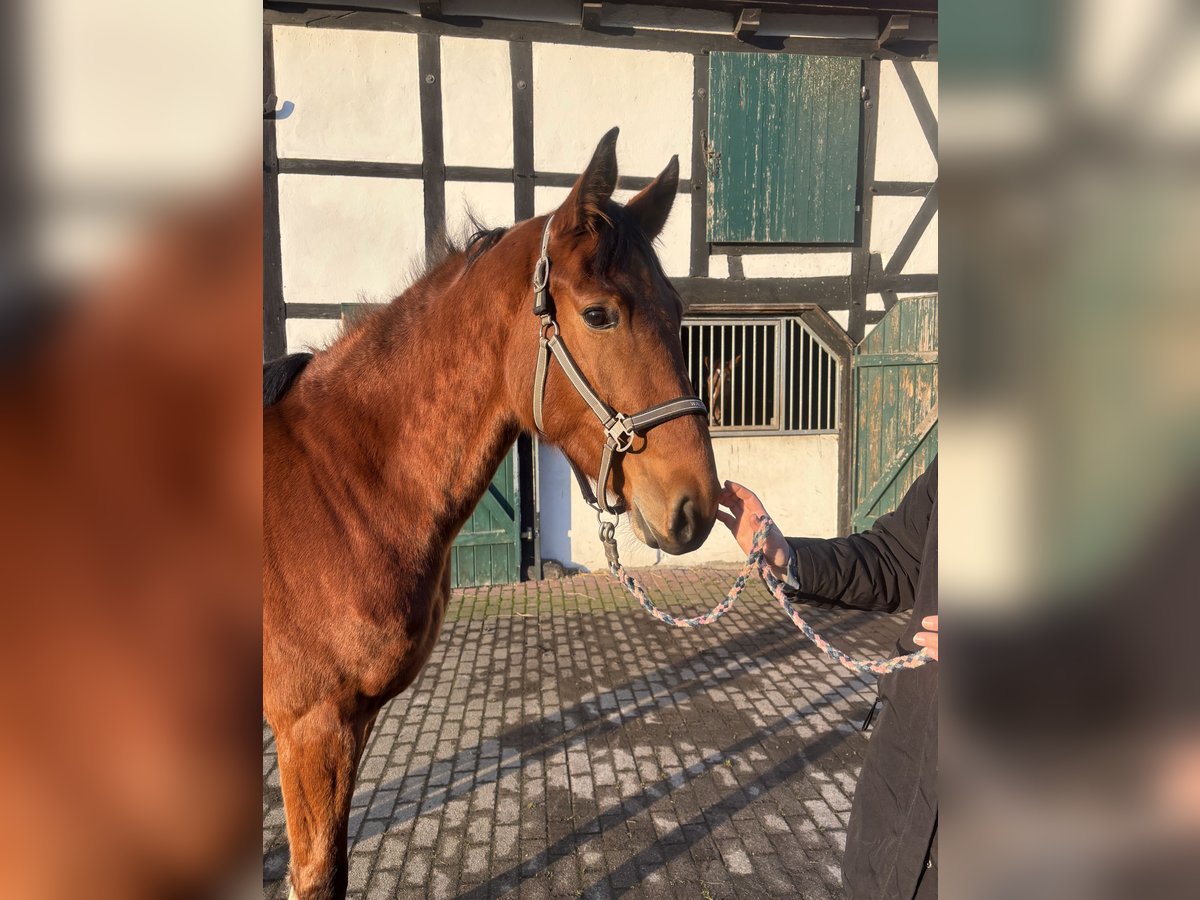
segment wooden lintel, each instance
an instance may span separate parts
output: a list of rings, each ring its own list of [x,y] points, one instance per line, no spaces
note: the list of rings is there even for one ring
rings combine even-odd
[[[420,15],[424,18],[438,18],[442,16],[442,5],[441,0],[419,0],[419,9]]]

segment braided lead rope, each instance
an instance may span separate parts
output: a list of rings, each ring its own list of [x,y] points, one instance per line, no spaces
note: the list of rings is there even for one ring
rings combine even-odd
[[[719,604],[706,614],[694,618],[679,619],[659,609],[636,578],[627,572],[617,557],[615,541],[609,546],[606,540],[611,573],[652,616],[668,625],[691,628],[712,623],[726,614],[745,588],[751,573],[757,569],[768,590],[799,630],[831,660],[856,673],[883,675],[902,669],[917,668],[932,659],[926,648],[914,653],[883,660],[859,661],[832,646],[811,627],[790,603],[784,592],[784,586],[774,574],[765,559],[765,544],[773,522],[768,516],[759,517],[760,529],[754,533],[751,552],[729,591]]]

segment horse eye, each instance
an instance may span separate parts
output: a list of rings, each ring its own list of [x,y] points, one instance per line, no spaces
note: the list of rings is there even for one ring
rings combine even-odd
[[[604,329],[609,328],[615,325],[617,321],[617,316],[616,312],[605,307],[595,306],[585,310],[583,314],[583,319],[588,326],[595,329]]]

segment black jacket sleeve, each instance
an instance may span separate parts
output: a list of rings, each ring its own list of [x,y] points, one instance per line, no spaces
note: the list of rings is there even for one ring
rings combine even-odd
[[[786,584],[788,594],[796,599],[815,604],[892,612],[909,609],[913,606],[923,550],[937,491],[937,458],[915,482],[895,510],[879,518],[868,532],[835,539],[786,538],[793,551]]]

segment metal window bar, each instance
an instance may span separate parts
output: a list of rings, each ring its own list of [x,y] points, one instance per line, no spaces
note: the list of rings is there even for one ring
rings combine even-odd
[[[842,374],[839,361],[832,352],[798,317],[756,318],[748,319],[703,319],[684,321],[681,333],[689,377],[696,392],[709,408],[709,427],[714,433],[730,435],[796,434],[836,432],[841,413],[839,385]]]

